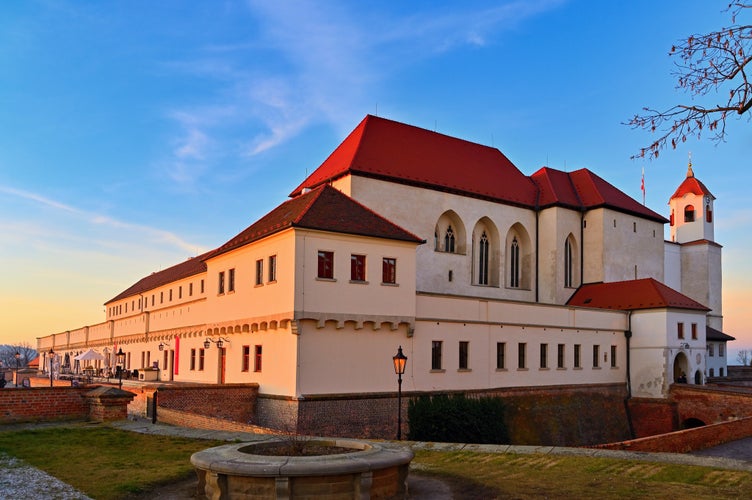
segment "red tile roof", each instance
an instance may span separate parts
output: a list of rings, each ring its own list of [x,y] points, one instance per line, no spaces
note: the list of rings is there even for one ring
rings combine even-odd
[[[537,188],[530,178],[521,173],[499,150],[398,122],[368,115],[315,171],[289,195],[298,196],[305,187],[312,188],[350,174],[358,175],[461,194],[528,207],[536,204]]]
[[[706,186],[694,176],[691,164],[690,163],[686,178],[671,197],[671,199],[682,197],[687,194],[691,193],[699,196],[708,195],[715,198]]]
[[[652,278],[617,282],[584,284],[572,296],[566,304],[576,306],[629,311],[630,310],[665,308],[676,308],[709,311],[707,307],[658,281]]]
[[[560,205],[575,209],[588,209],[606,207],[664,223],[668,220],[639,203],[585,168],[569,173],[545,167],[529,177],[520,172],[499,150],[398,122],[368,115],[315,171],[291,193],[291,197],[297,196],[306,188],[312,188],[351,174],[455,193],[528,208]]]
[[[662,223],[669,222],[666,218],[644,206],[589,170],[581,169],[569,173],[547,167],[543,167],[531,176],[540,190],[539,206],[543,208],[556,205],[579,209],[591,209],[606,207],[622,212],[633,214]]]
[[[288,228],[294,227],[412,242],[417,243],[425,243],[422,239],[391,222],[329,185],[324,185],[283,203],[223,245],[212,256],[219,255]]]
[[[205,261],[215,250],[213,250],[192,258],[161,271],[155,272],[148,276],[143,278],[127,289],[105,303],[105,305],[127,297],[133,296],[159,287],[172,282],[205,272],[207,268]]]

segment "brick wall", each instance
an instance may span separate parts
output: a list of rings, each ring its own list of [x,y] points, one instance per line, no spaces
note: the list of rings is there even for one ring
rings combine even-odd
[[[208,385],[174,386],[162,386],[157,389],[158,418],[162,408],[182,411],[236,422],[249,423],[254,420],[258,384],[234,384]]]
[[[69,420],[83,420],[89,417],[89,404],[85,395],[92,388],[73,388],[69,386],[67,388],[59,387],[35,387],[23,389],[0,389],[0,423],[6,423]]]
[[[670,399],[676,402],[680,428],[689,419],[697,419],[706,424],[718,423],[734,419],[752,416],[752,392],[749,388],[718,386],[698,386],[681,384],[673,384],[670,391]]]
[[[540,388],[515,388],[468,392],[467,397],[489,396],[502,398],[505,405],[505,419],[512,444],[578,446],[596,443],[619,441],[630,438],[625,404],[626,390],[624,384],[581,386],[556,386]],[[395,439],[397,431],[397,397],[393,394],[374,394],[348,395],[309,396],[299,399],[259,396],[257,417],[254,423],[262,426],[308,434],[362,438],[376,438]],[[408,411],[409,399],[423,394],[408,393],[403,395],[402,403],[403,435],[407,435],[409,430]]]
[[[200,415],[189,412],[160,407],[158,410],[158,421],[164,423],[179,426],[202,429],[213,430],[220,430],[236,432],[249,432],[257,434],[277,434],[278,431],[257,426],[223,419]]]
[[[674,401],[659,399],[637,398],[633,398],[629,400],[629,410],[631,415],[634,432],[634,436],[638,438],[671,432],[679,429],[677,403]]]
[[[686,453],[707,448],[728,442],[752,436],[752,416],[741,419],[658,435],[620,442],[594,446],[595,448],[604,449],[652,452]]]

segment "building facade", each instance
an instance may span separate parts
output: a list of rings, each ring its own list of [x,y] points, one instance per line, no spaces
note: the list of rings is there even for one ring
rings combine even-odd
[[[374,116],[367,116],[315,171],[291,192],[289,199],[218,248],[146,277],[106,302],[105,322],[38,338],[38,348],[45,358],[51,349],[59,366],[88,348],[126,353],[125,366],[165,381],[215,383],[258,382],[260,424],[294,427],[303,402],[350,401],[393,396],[396,386],[390,360],[400,345],[409,359],[402,389],[414,395],[453,391],[483,393],[509,388],[616,387],[632,396],[662,398],[678,379],[702,385],[707,377],[726,374],[725,359],[716,355],[731,337],[722,333],[721,248],[714,240],[712,210],[714,197],[690,170],[669,202],[670,219],[645,207],[587,169],[565,172],[545,167],[527,177],[498,150]],[[664,224],[670,223],[670,241],[664,241]]]

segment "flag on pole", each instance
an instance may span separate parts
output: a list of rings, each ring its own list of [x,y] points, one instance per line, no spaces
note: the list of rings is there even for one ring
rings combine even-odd
[[[643,204],[644,206],[646,202],[645,200],[646,194],[645,183],[644,172],[644,168],[643,166],[642,171],[641,185],[641,189],[643,196]]]

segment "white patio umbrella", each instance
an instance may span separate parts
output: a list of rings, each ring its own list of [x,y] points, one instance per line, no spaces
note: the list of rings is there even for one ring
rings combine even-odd
[[[105,358],[103,355],[97,352],[92,349],[90,349],[84,353],[79,355],[74,358],[76,360],[83,361],[104,360]]]

